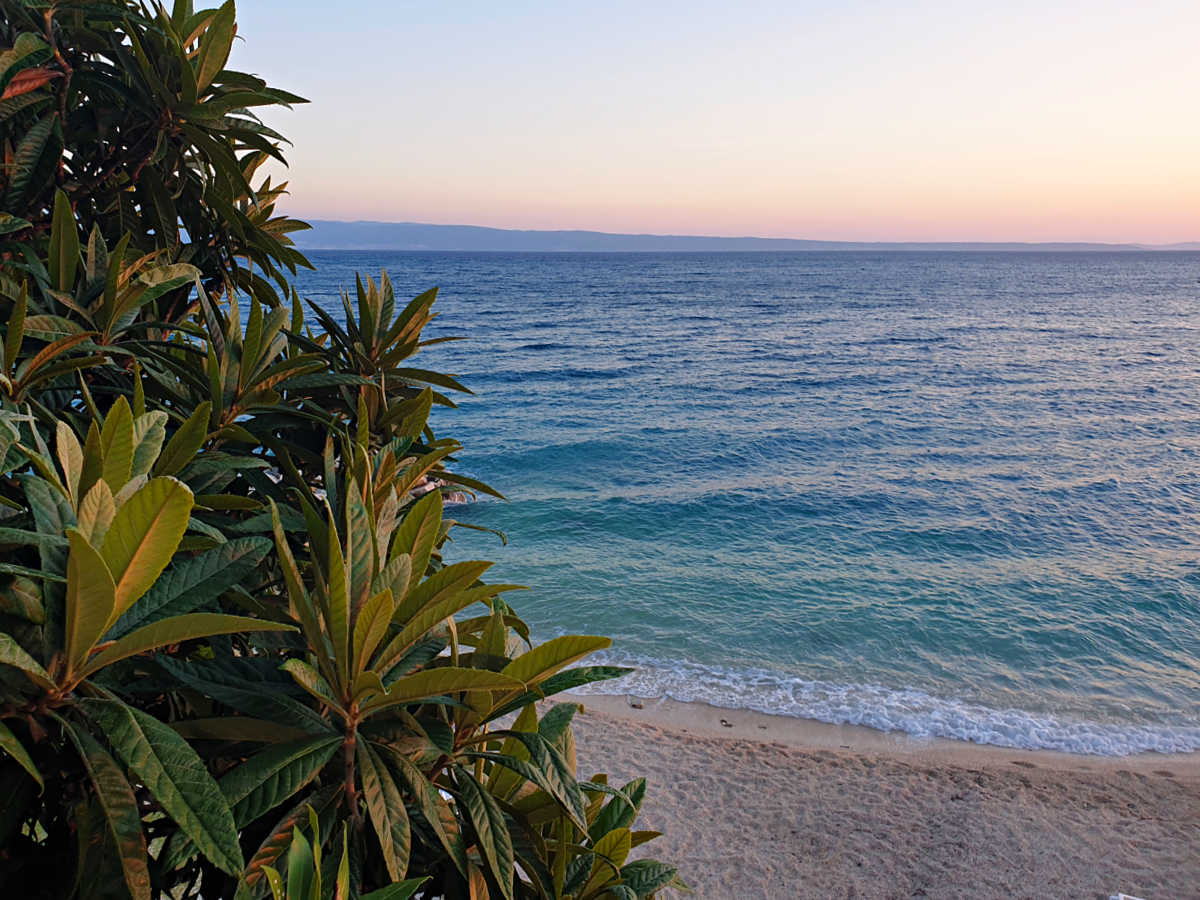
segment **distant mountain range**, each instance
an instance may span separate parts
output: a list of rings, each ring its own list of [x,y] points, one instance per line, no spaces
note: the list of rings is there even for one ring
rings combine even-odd
[[[1200,242],[1159,245],[1086,243],[952,242],[854,242],[743,237],[624,234],[576,230],[570,231],[512,230],[478,226],[383,222],[314,220],[312,229],[292,235],[299,249],[426,251],[590,252],[745,251],[1035,251],[1054,252],[1143,251],[1200,251]]]

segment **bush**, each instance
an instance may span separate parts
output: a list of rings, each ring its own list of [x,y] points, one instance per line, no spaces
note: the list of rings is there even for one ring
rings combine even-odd
[[[633,830],[646,785],[577,780],[570,723],[576,704],[535,705],[562,690],[624,673],[615,667],[574,665],[609,640],[570,635],[536,646],[506,597],[516,586],[483,582],[489,562],[444,563],[441,552],[456,522],[446,517],[440,490],[497,493],[448,469],[461,446],[430,428],[431,411],[465,388],[452,377],[411,365],[433,316],[434,290],[399,307],[386,274],[344,295],[344,322],[310,303],[316,331],[286,276],[307,263],[286,238],[300,224],[272,213],[279,187],[248,182],[283,140],[250,114],[251,107],[300,99],[224,67],[235,30],[233,3],[197,13],[183,1],[171,11],[115,0],[52,4],[3,0],[0,119],[7,163],[0,178],[0,306],[6,321],[0,360],[0,841],[0,889],[27,897],[376,897],[647,897],[678,881],[671,866],[627,856],[654,833]]]

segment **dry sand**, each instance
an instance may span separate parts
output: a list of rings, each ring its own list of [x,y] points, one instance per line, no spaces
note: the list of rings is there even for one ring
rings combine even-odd
[[[621,697],[583,696],[584,712],[575,718],[581,776],[606,768],[614,782],[644,774],[650,782],[639,827],[665,831],[645,852],[677,865],[698,898],[1001,898],[1104,900],[1120,891],[1147,900],[1195,900],[1200,897],[1200,754],[1106,758],[1006,750],[948,741],[921,741],[872,731],[666,701],[642,701],[640,710]]]

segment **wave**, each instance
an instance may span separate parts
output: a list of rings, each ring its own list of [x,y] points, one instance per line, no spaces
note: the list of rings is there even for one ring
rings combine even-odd
[[[817,720],[825,723],[867,726],[885,732],[901,732],[917,738],[945,738],[1012,748],[1107,756],[1125,756],[1141,752],[1182,753],[1200,750],[1200,722],[1175,724],[1134,724],[1094,722],[1016,709],[998,709],[950,698],[937,697],[917,689],[896,689],[874,684],[842,684],[804,680],[765,670],[722,668],[695,663],[623,658],[609,654],[606,663],[635,666],[637,670],[620,679],[593,684],[576,690],[580,694],[632,695],[643,698],[666,698],[683,702],[702,702],[713,706]]]

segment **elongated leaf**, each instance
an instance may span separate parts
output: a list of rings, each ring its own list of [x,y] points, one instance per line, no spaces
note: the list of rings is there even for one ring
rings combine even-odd
[[[162,476],[175,475],[181,471],[193,460],[203,444],[207,435],[212,407],[211,402],[205,401],[197,406],[194,412],[176,431],[163,450],[153,468],[154,474]]]
[[[116,401],[106,417],[100,435],[100,444],[102,460],[102,477],[109,485],[114,494],[120,491],[129,480],[133,461],[133,421],[132,412],[126,399],[122,396]]]
[[[576,668],[561,672],[540,683],[537,688],[512,700],[497,708],[492,714],[492,718],[505,715],[529,703],[551,696],[562,691],[569,690],[591,683],[621,677],[634,671],[632,668],[609,666],[592,666]]]
[[[357,758],[364,800],[381,848],[384,862],[390,878],[395,881],[402,879],[408,868],[411,846],[411,828],[401,793],[395,784],[391,774],[378,758],[367,741],[359,741],[357,751]]]
[[[207,740],[237,743],[241,742],[275,744],[281,741],[296,740],[306,737],[306,732],[298,728],[290,728],[275,722],[243,715],[228,715],[209,718],[181,720],[170,724],[176,731],[187,740]]]
[[[630,828],[637,818],[646,789],[646,779],[638,778],[623,786],[595,818],[588,831],[593,841],[599,840],[608,832],[622,828]]]
[[[423,772],[406,757],[390,748],[380,745],[374,745],[386,763],[400,778],[412,796],[422,817],[433,831],[460,872],[465,876],[467,872],[467,859],[461,836],[457,831],[452,832],[447,828],[443,813],[447,808],[447,803],[438,790],[428,779]]]
[[[79,505],[78,518],[79,531],[92,546],[101,546],[108,529],[116,514],[116,508],[113,493],[107,481],[101,479],[95,483]]]
[[[386,675],[395,666],[420,642],[432,631],[451,617],[477,602],[485,602],[498,590],[490,585],[478,588],[456,592],[430,603],[415,614],[378,655],[376,662],[377,669]]]
[[[66,611],[66,648],[69,661],[74,668],[78,668],[107,628],[114,607],[115,597],[114,581],[103,559],[75,528],[69,528],[66,533],[71,544],[67,567]]]
[[[221,790],[232,810],[236,824],[240,828],[251,823],[264,813],[278,806],[310,782],[330,759],[341,745],[343,737],[336,735],[307,738],[270,748],[257,754],[234,769],[219,782]]]
[[[354,674],[361,673],[370,663],[370,659],[386,634],[394,608],[391,590],[385,590],[370,599],[359,613],[355,626],[353,640]]]
[[[152,619],[187,613],[214,600],[231,587],[243,584],[270,550],[272,545],[268,539],[257,537],[244,537],[234,539],[191,558],[177,560],[132,607],[121,616],[110,632],[110,637],[121,637]]]
[[[375,698],[363,704],[363,715],[372,714],[384,708],[402,704],[409,704],[450,693],[481,691],[502,691],[523,688],[523,684],[508,676],[484,670],[450,667],[440,667],[423,671],[398,679],[390,685],[386,694]]]
[[[677,868],[654,860],[642,859],[628,863],[621,868],[622,881],[640,898],[649,896],[666,886],[677,877]]]
[[[552,745],[537,732],[515,731],[499,732],[520,742],[527,750],[532,764],[529,771],[520,766],[509,765],[511,761],[520,762],[520,760],[496,760],[525,777],[556,799],[581,830],[586,830],[587,824],[584,799],[571,768]]]
[[[230,53],[236,28],[234,5],[233,0],[228,0],[219,9],[200,39],[199,51],[196,62],[195,79],[198,93],[203,93],[211,84],[219,72],[224,68]]]
[[[395,883],[383,888],[361,895],[361,900],[409,900],[424,883],[429,880],[427,876],[422,878],[411,879]]]
[[[64,729],[75,745],[84,763],[103,809],[116,845],[126,884],[133,900],[151,900],[151,894],[146,845],[139,809],[132,790],[122,770],[87,732],[64,723]]]
[[[115,604],[109,625],[148,590],[173,556],[186,529],[193,502],[192,492],[182,482],[170,477],[156,477],[148,481],[119,508],[106,536],[101,553],[112,575],[115,586]]]
[[[217,784],[191,746],[168,726],[149,715],[118,701],[102,700],[85,700],[83,704],[89,716],[99,724],[116,752],[159,802],[164,810],[195,843],[208,859],[224,871],[234,874],[241,872],[243,863],[233,816]]]
[[[52,689],[54,684],[48,672],[26,651],[20,646],[14,638],[7,634],[0,633],[0,664],[12,666],[21,670],[35,683],[45,689]]]
[[[265,868],[272,865],[290,848],[294,829],[308,820],[310,809],[320,816],[341,797],[341,785],[337,784],[322,789],[299,802],[282,817],[252,856],[242,875],[242,884],[253,890],[265,877]]]
[[[424,577],[441,525],[443,513],[443,502],[439,491],[432,491],[411,506],[393,539],[391,556],[406,552],[411,558],[410,581],[402,591],[393,586],[396,602],[401,604],[408,589]]]
[[[469,775],[460,770],[456,781],[465,808],[478,841],[481,852],[504,897],[513,900],[514,855],[510,834],[502,812],[494,798]]]
[[[242,829],[304,788],[320,771],[340,746],[343,739],[335,734],[313,738],[308,737],[264,750],[236,767],[217,783],[231,811],[237,828]],[[195,845],[189,840],[173,839],[166,858],[168,868],[179,865],[195,852]]]
[[[178,680],[207,696],[246,715],[270,720],[291,727],[300,728],[312,735],[331,733],[331,724],[307,705],[285,694],[275,685],[265,685],[262,680],[242,679],[240,684],[224,677],[218,669],[216,662],[204,663],[187,662],[166,656],[156,657],[157,664]]]
[[[300,686],[320,702],[344,714],[345,710],[340,702],[334,696],[330,686],[316,669],[303,660],[293,658],[286,661],[280,668],[290,674]]]
[[[133,431],[133,457],[130,477],[148,475],[162,448],[165,437],[166,413],[158,411],[141,414],[134,420]],[[141,384],[139,379],[136,384]]]
[[[0,750],[4,751],[20,765],[38,784],[40,788],[44,788],[44,782],[33,761],[25,748],[14,734],[0,721]]]
[[[47,621],[41,588],[32,579],[16,576],[0,589],[0,613],[25,619],[35,624],[41,625]]]
[[[397,597],[398,605],[394,620],[397,624],[404,625],[422,609],[436,602],[458,593],[474,585],[493,563],[482,561],[464,561],[446,566],[434,574],[414,586],[410,585],[408,594],[402,601]]]
[[[611,646],[611,638],[577,635],[566,635],[554,639],[538,646],[509,663],[501,672],[532,686],[537,685],[572,663],[598,650]]]
[[[83,674],[91,674],[119,660],[160,647],[185,641],[222,634],[247,632],[296,630],[292,626],[254,618],[212,613],[194,613],[174,617],[143,626],[118,640],[91,659],[83,670]]]
[[[52,135],[58,122],[57,112],[49,112],[29,129],[18,145],[15,156],[15,170],[10,177],[8,192],[5,199],[5,205],[11,209],[19,208],[39,169],[44,154],[52,143]]]
[[[76,271],[80,256],[80,244],[77,224],[69,201],[65,193],[60,190],[55,192],[51,237],[49,267],[53,286],[60,291],[69,291],[73,289]]]

